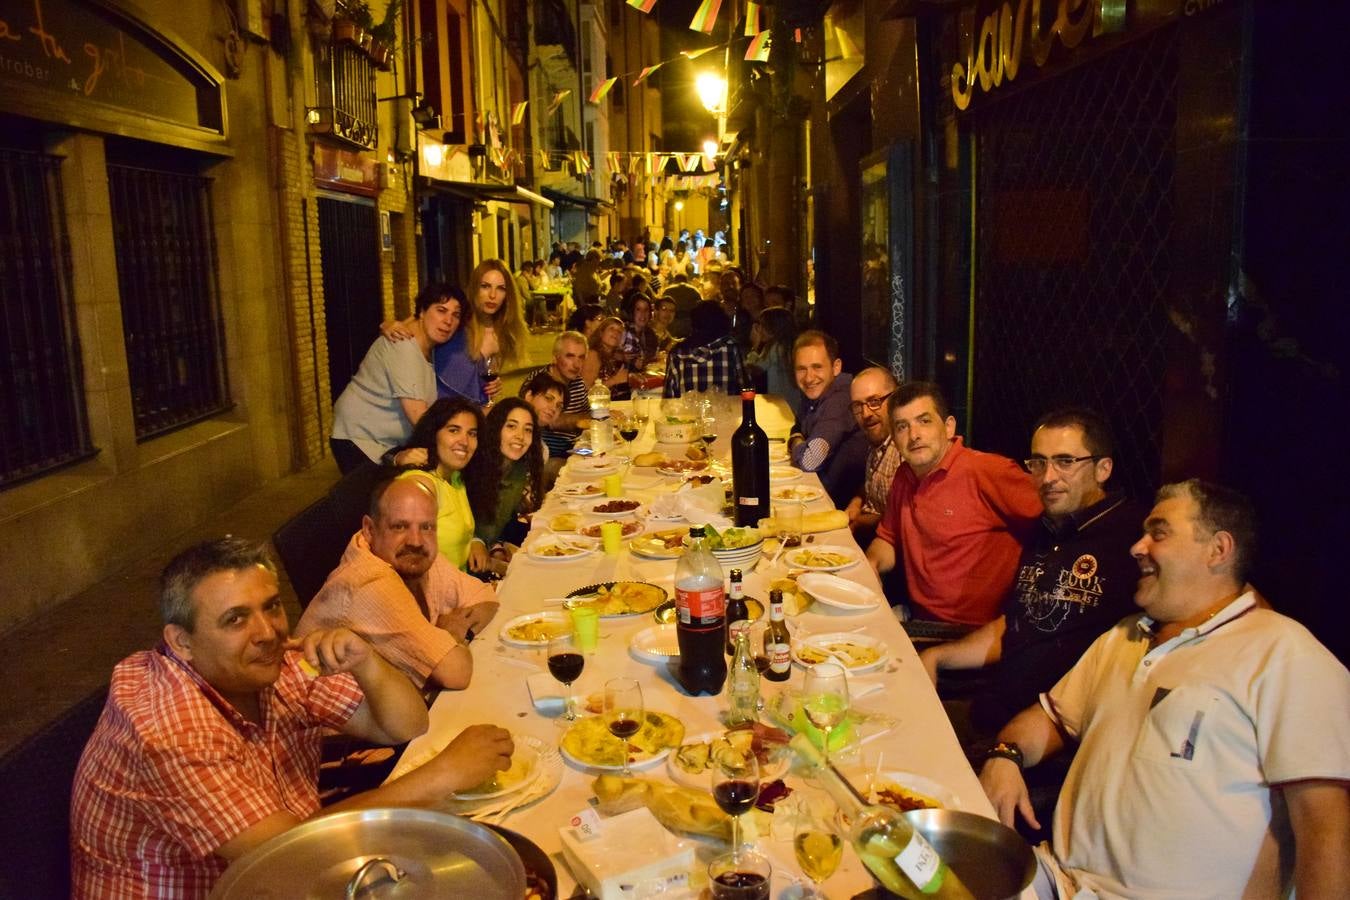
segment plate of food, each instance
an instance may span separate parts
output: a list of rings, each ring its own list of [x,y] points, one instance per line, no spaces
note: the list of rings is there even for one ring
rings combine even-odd
[[[546,536],[532,543],[527,549],[527,555],[533,559],[548,562],[564,562],[583,558],[595,552],[595,548],[584,546],[574,540],[565,541],[555,536]]]
[[[837,576],[823,573],[802,574],[797,580],[798,589],[823,604],[839,609],[856,612],[870,610],[879,606],[883,600],[875,592],[864,586]]]
[[[800,478],[803,474],[802,470],[789,465],[770,465],[770,477],[771,483],[774,482],[784,483],[794,481]]]
[[[906,771],[884,770],[879,773],[870,772],[855,772],[850,779],[854,785],[860,785],[860,792],[869,802],[889,806],[902,812],[918,809],[935,808],[960,809],[959,797],[944,785],[924,776]],[[841,811],[837,813],[839,822],[847,829],[850,823],[849,818]]]
[[[626,539],[633,538],[644,530],[644,525],[636,520],[629,520],[621,523],[621,538]],[[604,523],[597,522],[582,526],[577,529],[577,533],[585,537],[602,538],[601,527]]]
[[[587,512],[593,515],[605,518],[618,518],[635,514],[642,506],[641,502],[631,498],[622,497],[618,498],[603,498],[590,503],[586,508]]]
[[[663,664],[680,655],[675,624],[658,624],[646,628],[634,635],[629,644],[630,652],[641,661],[658,664]]]
[[[788,735],[781,730],[760,725],[725,731],[715,731],[696,736],[683,742],[668,758],[667,767],[672,780],[689,787],[708,789],[711,777],[708,770],[719,753],[732,752],[755,756],[759,763],[761,785],[781,778],[788,771],[791,761],[787,748]]]
[[[619,471],[627,460],[621,456],[605,454],[598,455],[573,455],[570,459],[568,466],[569,471],[578,477],[582,478],[612,474]]]
[[[864,634],[846,633],[811,634],[792,644],[792,657],[797,663],[805,667],[828,661],[840,662],[849,672],[857,674],[874,670],[884,665],[888,658],[888,649],[882,641]]]
[[[692,473],[701,472],[708,469],[710,464],[707,460],[673,459],[668,459],[655,467],[658,473],[672,477],[683,477]]]
[[[595,498],[603,495],[604,491],[602,487],[596,483],[582,481],[560,486],[556,489],[559,496],[568,499],[584,499]]]
[[[496,772],[486,781],[469,789],[451,794],[454,800],[486,800],[512,793],[526,787],[538,775],[539,751],[534,741],[523,739],[518,735],[514,737],[514,750],[509,768]]]
[[[572,630],[570,617],[563,613],[551,611],[549,612],[536,612],[518,616],[504,623],[500,633],[500,638],[505,644],[525,648],[540,648],[546,646],[549,640],[568,633]]]
[[[804,569],[813,572],[833,572],[853,566],[860,561],[860,555],[852,548],[840,545],[821,545],[817,546],[804,546],[786,552],[783,558],[786,565],[791,568]]]
[[[626,740],[615,737],[609,731],[605,716],[597,715],[580,719],[567,729],[561,740],[560,751],[564,758],[576,765],[604,771],[619,771],[623,768],[626,756],[629,767],[637,768],[651,766],[664,760],[671,750],[682,743],[685,729],[683,723],[676,717],[657,711],[645,711],[642,725],[638,732]]]
[[[822,488],[814,486],[793,485],[788,487],[771,489],[771,500],[776,501],[793,501],[810,502],[820,499],[825,495]]]
[[[646,582],[619,581],[587,585],[568,594],[568,606],[591,605],[598,609],[602,618],[613,618],[644,614],[652,611],[668,599],[666,591],[659,586]]]
[[[578,513],[572,512],[554,515],[547,525],[550,531],[562,533],[574,533],[580,525],[581,517]]]
[[[638,556],[650,559],[663,560],[678,559],[685,551],[684,543],[688,529],[676,528],[649,532],[634,540],[629,545],[630,551]]]

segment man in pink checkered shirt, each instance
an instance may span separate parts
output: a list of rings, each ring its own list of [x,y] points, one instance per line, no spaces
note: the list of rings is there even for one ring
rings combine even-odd
[[[418,690],[359,637],[344,629],[313,632],[301,642],[291,640],[273,566],[262,548],[227,537],[194,547],[174,558],[162,575],[163,642],[154,650],[135,653],[114,668],[107,704],[76,771],[71,813],[73,895],[77,898],[203,898],[231,861],[319,812],[317,783],[321,731],[328,726],[373,742],[396,744],[423,733],[429,720]],[[467,729],[438,756],[410,774],[329,809],[429,805],[508,766],[513,747],[508,731],[480,724]]]

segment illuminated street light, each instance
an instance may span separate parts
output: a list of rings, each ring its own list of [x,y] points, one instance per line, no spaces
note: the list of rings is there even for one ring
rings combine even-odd
[[[696,78],[695,86],[701,102],[708,111],[716,116],[724,113],[726,108],[727,88],[726,79],[710,71],[706,71],[699,74]]]
[[[714,159],[717,154],[719,145],[716,140],[709,138],[703,142],[703,155],[710,160]]]
[[[684,202],[681,200],[677,200],[674,205],[674,209],[678,212],[683,211],[684,207]]]

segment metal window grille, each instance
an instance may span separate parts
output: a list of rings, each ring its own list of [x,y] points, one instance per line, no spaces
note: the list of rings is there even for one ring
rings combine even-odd
[[[84,402],[82,369],[70,287],[68,238],[63,213],[59,157],[0,148],[0,424],[0,489],[93,454]]]
[[[377,144],[378,126],[374,63],[365,52],[349,44],[322,44],[317,44],[315,68],[318,103],[315,109],[319,120],[310,130],[328,133],[363,149],[373,149]]]
[[[1171,26],[1000,102],[971,117],[976,140],[976,323],[972,431],[975,444],[1019,458],[1027,449],[1031,424],[1052,407],[1065,404],[1087,405],[1108,416],[1118,433],[1114,483],[1144,497],[1158,483],[1167,326],[1166,290],[1174,262],[1171,250],[1178,66],[1177,29]]]
[[[200,176],[108,164],[116,258],[137,439],[150,438],[226,410],[231,406],[228,392],[209,180]]]

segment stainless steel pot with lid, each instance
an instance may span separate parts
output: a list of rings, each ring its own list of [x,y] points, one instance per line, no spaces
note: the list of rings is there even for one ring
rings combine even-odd
[[[520,900],[526,889],[525,871],[518,854],[502,837],[480,824],[445,813],[415,809],[373,809],[337,813],[309,821],[276,837],[232,863],[210,893],[211,900],[392,900],[396,898],[474,898],[478,900]]]

